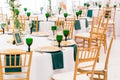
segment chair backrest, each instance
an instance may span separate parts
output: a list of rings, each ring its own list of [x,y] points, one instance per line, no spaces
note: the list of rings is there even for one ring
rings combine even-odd
[[[21,14],[18,18],[19,22],[20,22],[20,26],[23,31],[25,31],[26,27],[26,17],[25,16],[21,16]]]
[[[69,33],[68,38],[73,38],[73,33],[74,25],[74,21],[64,21],[64,25],[63,30],[67,30],[65,29],[69,30]]]
[[[79,48],[78,46],[78,49],[76,59],[75,67],[74,76],[74,80],[76,80],[76,75],[79,73],[87,73],[83,70],[85,70],[89,68],[91,69],[90,73],[93,74],[91,76],[91,80],[93,79],[94,70],[97,60],[98,55],[100,48],[101,47],[87,48]]]
[[[71,18],[66,18],[66,21],[75,21],[75,17]]]
[[[103,9],[98,9],[98,13],[97,16],[102,16],[103,12]]]
[[[31,16],[29,17],[30,21],[33,21],[35,26],[34,25],[36,32],[38,32],[39,28],[38,29],[39,25],[38,20],[38,16]]]
[[[100,26],[100,21],[101,23],[102,16],[98,15],[100,16],[92,17],[92,26],[95,25]]]
[[[84,6],[82,6],[81,8],[80,6],[80,10],[82,10],[82,14],[81,17],[86,17],[88,8]]]
[[[61,18],[58,17],[57,21],[56,19],[56,26],[63,26],[64,18]]]
[[[100,18],[98,22],[98,25],[94,25],[94,21],[95,21],[94,17],[93,17],[93,22],[92,23],[91,31],[90,31],[90,42],[89,42],[89,46],[91,46],[92,41],[96,39],[96,43],[97,43],[97,45],[101,45],[104,38],[105,37],[106,31],[108,26],[108,22],[109,22],[109,17],[107,18],[107,20],[104,18],[105,13],[103,13],[103,16],[100,16]],[[108,16],[109,16],[109,15]]]
[[[110,53],[113,41],[114,37],[112,35],[109,45],[107,52],[105,63],[104,69],[107,70],[108,68],[108,63],[110,55]]]
[[[7,50],[3,52],[0,52],[0,74],[1,74],[0,78],[1,78],[0,80],[29,80],[30,69],[32,57],[32,52],[28,52],[16,49],[10,49],[12,50]],[[12,78],[11,76],[12,74]]]
[[[115,19],[116,9],[117,8],[111,7],[107,8],[103,8],[104,12],[105,10],[107,15],[108,12],[110,14],[110,18],[113,19]]]

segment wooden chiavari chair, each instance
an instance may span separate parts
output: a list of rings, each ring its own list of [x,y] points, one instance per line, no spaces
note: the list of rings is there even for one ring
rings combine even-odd
[[[64,18],[59,18],[59,16],[56,22],[56,26],[60,27],[63,26],[64,20]]]
[[[116,8],[111,7],[109,8],[105,8],[103,9],[107,12],[109,12],[110,18],[109,22],[108,23],[108,28],[113,28],[109,30],[110,32],[112,29],[112,32],[115,40],[116,36],[115,31],[115,20],[116,12]]]
[[[81,69],[91,67],[92,71],[89,72],[92,74],[94,74],[94,68],[96,64],[98,54],[99,50],[99,47],[90,48],[86,48],[82,49],[79,47],[78,48],[76,58],[75,66],[74,71],[75,72],[67,72],[53,75],[52,78],[54,80],[93,80],[93,75],[91,75],[91,77],[88,76],[83,73],[84,72],[79,70]],[[89,63],[91,64],[88,64]]]
[[[75,35],[75,40],[79,47],[80,45],[82,48],[86,47],[90,47],[97,46],[103,44],[104,46],[104,51],[106,51],[106,46],[107,48],[106,43],[106,31],[108,24],[109,18],[107,19],[106,24],[107,25],[103,25],[104,23],[104,17],[103,16],[99,18],[101,19],[97,22],[97,24],[98,25],[94,24],[95,19],[94,21],[94,18],[93,18],[91,30],[89,33],[83,33]],[[80,41],[80,43],[78,39],[82,39]]]
[[[94,73],[96,77],[95,78],[94,76],[94,80],[108,80],[107,75],[108,77],[108,66],[110,54],[111,49],[114,37],[113,35],[110,40],[109,47],[108,46],[107,54],[105,56],[105,61],[104,62],[100,62],[96,64],[95,68]],[[87,70],[85,71],[87,71],[91,70],[89,69]],[[96,76],[96,75],[97,75],[98,76]]]
[[[39,31],[39,27],[38,16],[30,16],[29,19],[29,21],[27,16],[20,16],[19,18],[21,22],[23,22],[25,24],[23,28],[23,30],[25,30],[27,23],[26,25],[26,20],[27,20],[30,22],[34,23],[34,24],[33,28],[35,32],[38,32]]]
[[[22,16],[19,16],[18,19],[20,23],[20,28],[21,26],[22,31],[25,31],[26,27],[26,17]]]
[[[34,25],[35,31],[36,32],[40,31],[39,30],[39,25],[38,20],[38,16],[30,16],[29,20],[30,18],[30,21],[34,22],[34,24],[35,26]]]
[[[68,38],[72,39],[73,37],[73,33],[74,25],[74,21],[64,21],[64,25],[63,30],[67,30],[65,29],[69,30],[69,33]]]
[[[17,49],[9,49],[11,50],[7,50],[3,52],[0,52],[0,75],[1,73],[0,77],[0,80],[29,80],[30,71],[32,56],[32,52],[28,52]]]

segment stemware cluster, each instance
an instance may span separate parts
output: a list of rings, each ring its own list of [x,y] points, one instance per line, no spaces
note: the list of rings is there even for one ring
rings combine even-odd
[[[63,37],[64,34],[65,38],[65,41],[67,41],[67,38],[69,34],[69,30],[63,30],[63,31],[63,35],[60,35],[61,34],[56,35],[56,39],[58,43],[58,47],[62,47],[61,46],[60,44],[63,39]]]

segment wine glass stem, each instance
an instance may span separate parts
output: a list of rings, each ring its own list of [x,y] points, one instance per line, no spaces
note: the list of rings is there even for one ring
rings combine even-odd
[[[4,33],[4,28],[2,28],[3,30],[3,35]]]
[[[65,36],[65,41],[67,41],[67,36]]]
[[[28,52],[30,52],[30,46],[28,46]]]
[[[53,29],[53,36],[55,36],[55,31]]]
[[[46,18],[46,21],[48,21],[48,18]]]
[[[66,22],[66,18],[65,16],[65,20]]]
[[[30,34],[32,34],[32,28],[30,28]]]
[[[58,42],[58,47],[60,47],[60,42]]]

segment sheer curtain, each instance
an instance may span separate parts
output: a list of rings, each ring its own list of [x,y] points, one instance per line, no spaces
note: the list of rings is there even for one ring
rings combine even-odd
[[[19,1],[20,5],[21,3],[22,5],[20,8],[20,12],[21,14],[24,13],[23,9],[24,7],[28,8],[28,12],[29,11],[32,13],[40,13],[40,7],[41,7],[45,8],[43,9],[43,13],[44,13],[48,10],[49,6],[49,4],[48,0],[16,0]],[[63,12],[73,13],[73,12],[76,7],[77,6],[81,6],[86,2],[92,2],[96,1],[96,2],[99,0],[51,0],[52,10],[53,13],[58,13],[58,7],[60,6],[59,3],[62,2],[66,5],[67,9],[66,11]],[[9,4],[4,3],[8,0],[0,0],[0,7],[4,8],[3,9],[3,12],[8,14],[9,15],[10,15],[10,11],[8,5]],[[115,1],[112,0],[111,4],[118,3],[116,4],[120,4],[120,1],[114,0]],[[107,0],[100,0],[98,1],[103,1],[101,2],[105,5]]]

